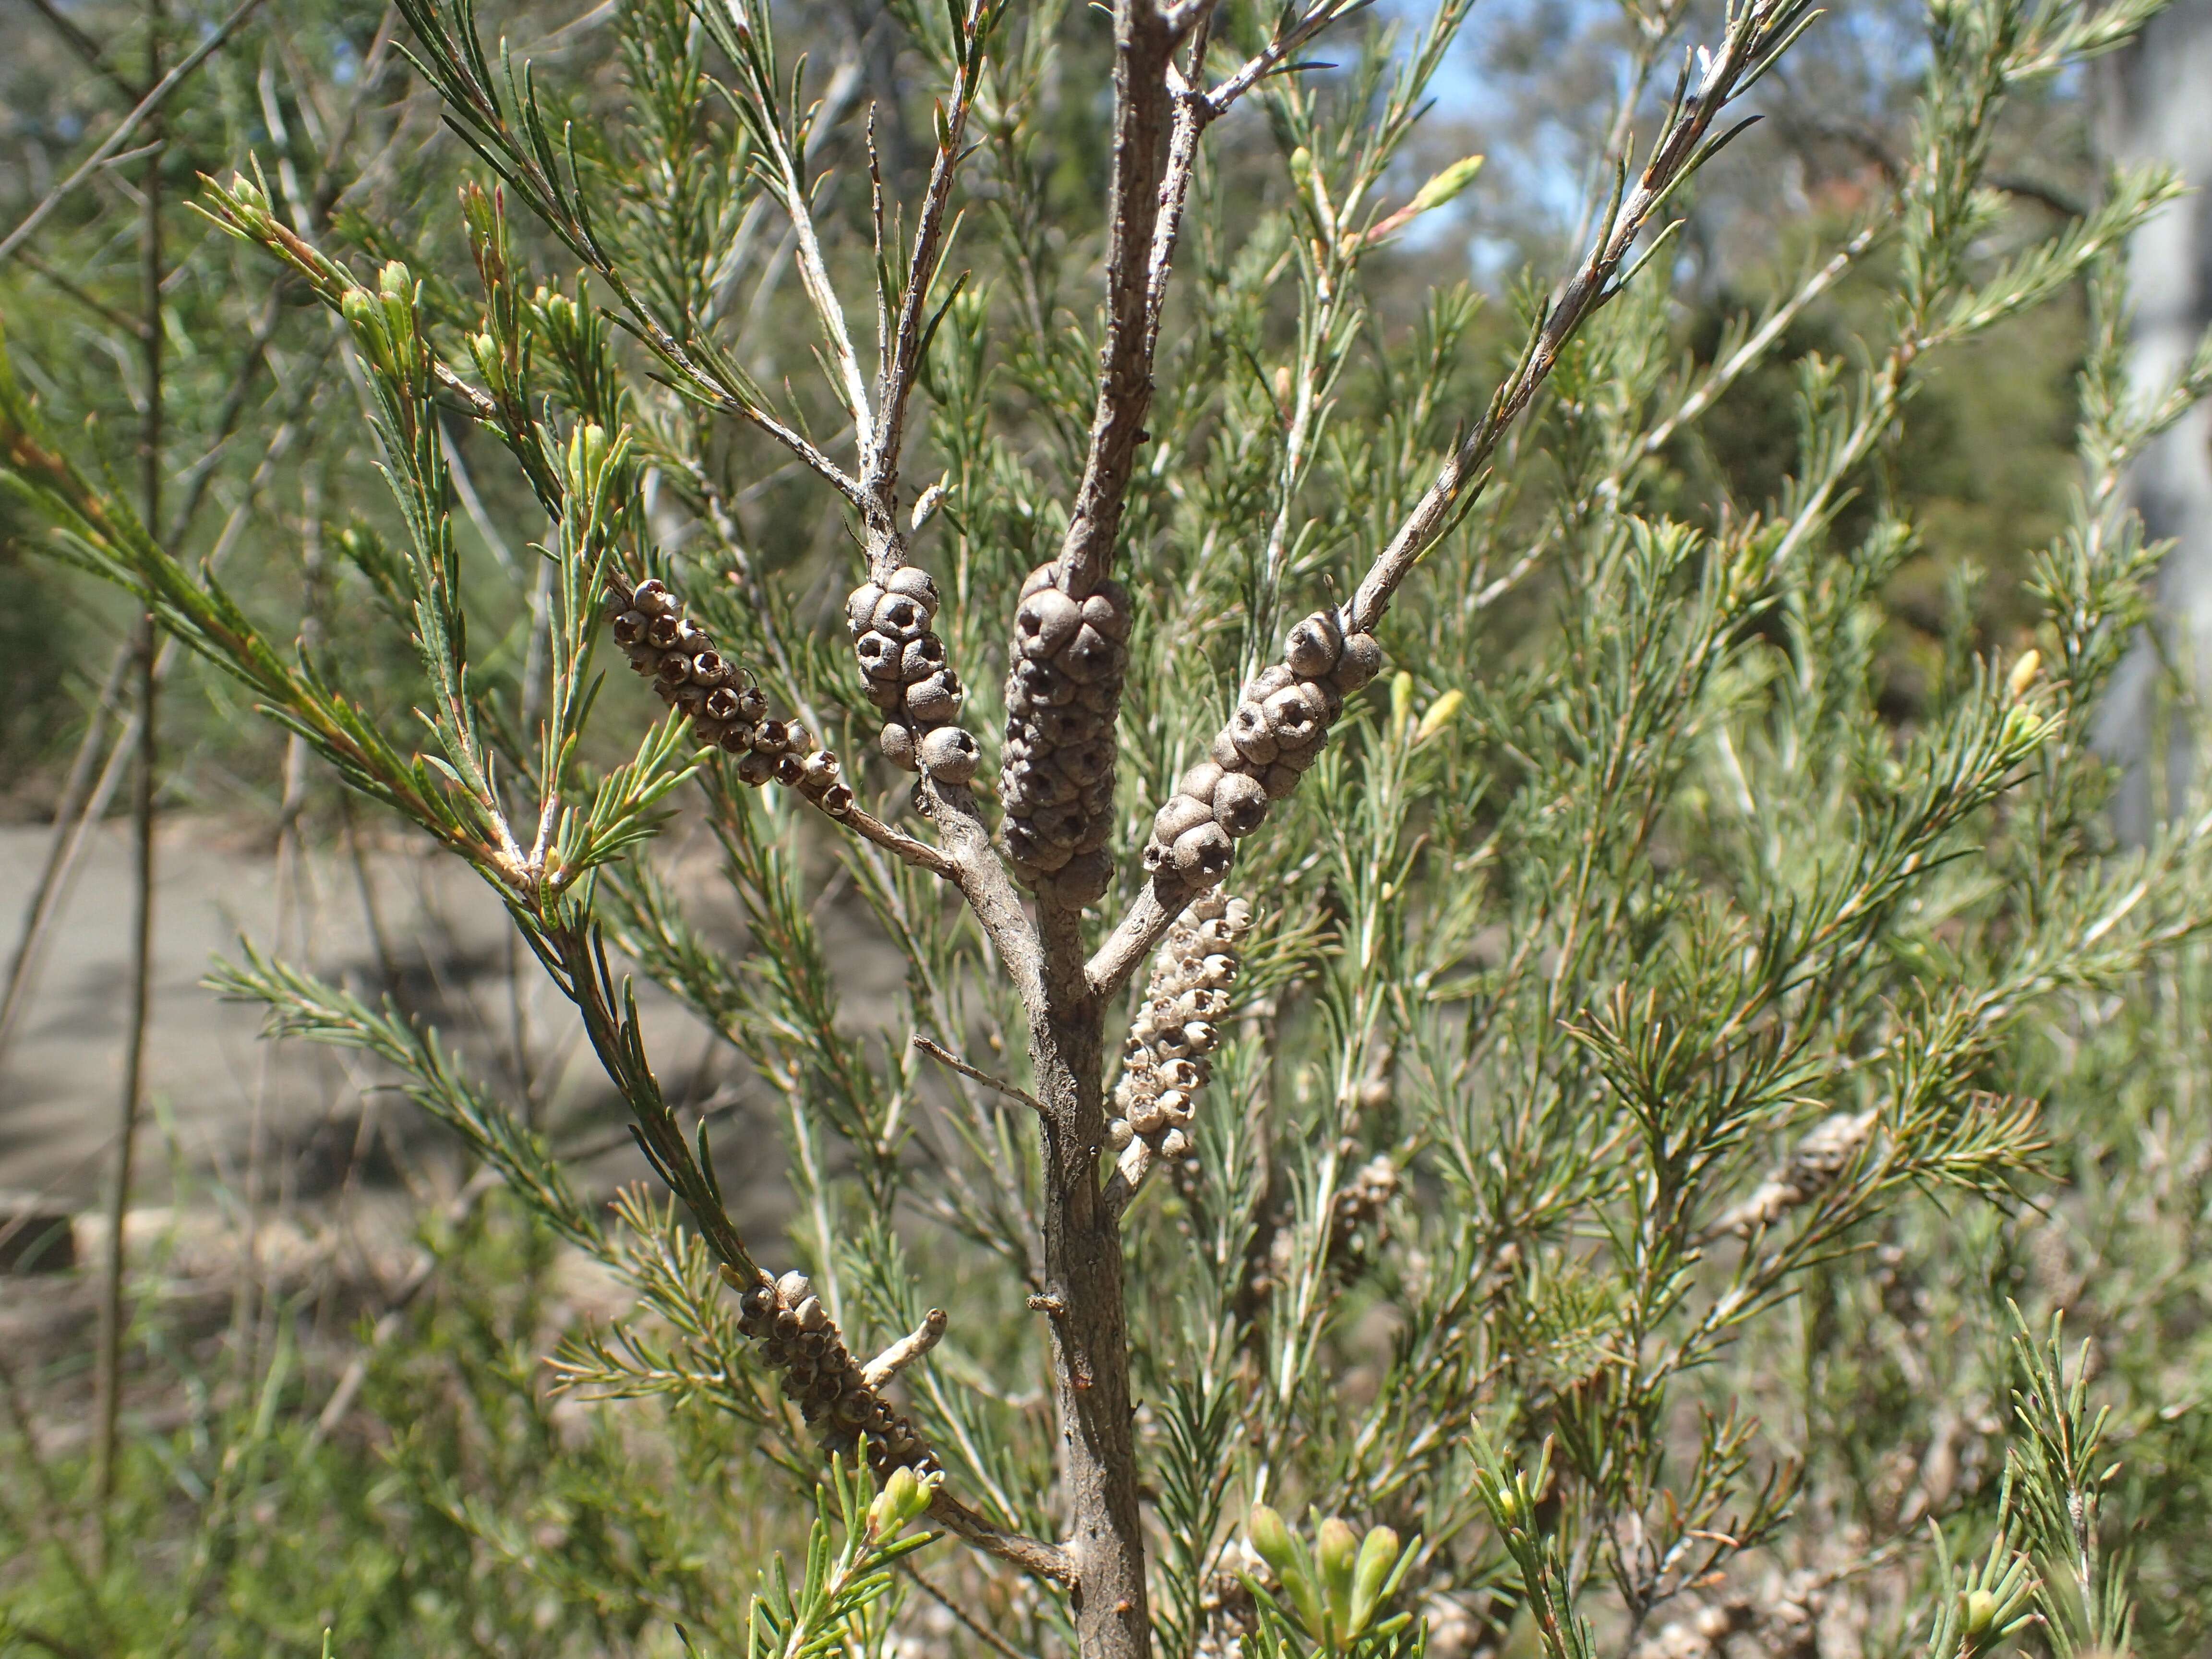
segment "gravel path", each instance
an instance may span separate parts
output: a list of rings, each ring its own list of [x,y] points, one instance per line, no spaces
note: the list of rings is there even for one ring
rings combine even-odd
[[[357,1056],[302,1042],[264,1043],[256,1008],[223,1004],[200,982],[216,957],[235,955],[241,934],[266,950],[283,929],[283,952],[362,991],[381,990],[395,966],[404,1004],[426,1014],[505,1098],[520,1098],[517,1024],[544,1121],[571,1144],[605,1145],[619,1127],[619,1113],[569,1013],[525,950],[511,997],[512,928],[491,896],[456,861],[400,848],[382,848],[358,863],[337,848],[311,854],[280,896],[276,865],[266,845],[245,846],[210,821],[178,817],[164,823],[158,854],[155,983],[149,1098],[158,1123],[142,1146],[140,1203],[195,1202],[243,1182],[259,1132],[263,1189],[303,1200],[346,1181],[386,1185],[447,1139],[402,1100],[363,1089]],[[84,860],[22,1016],[0,1062],[0,1191],[47,1193],[89,1206],[101,1193],[115,1127],[127,1010],[131,896],[127,824],[105,825]],[[744,1090],[730,1055],[672,1002],[641,986],[641,1001],[655,1066],[672,1099],[696,1101]],[[866,1020],[888,1009],[899,975],[866,921],[830,912],[823,923],[854,1011]],[[12,953],[51,831],[35,825],[0,827],[0,964]],[[735,1206],[759,1223],[784,1209],[780,1156],[724,1172]],[[594,1160],[586,1179],[603,1188],[644,1172],[627,1147]],[[732,908],[716,929],[734,942],[741,936]]]

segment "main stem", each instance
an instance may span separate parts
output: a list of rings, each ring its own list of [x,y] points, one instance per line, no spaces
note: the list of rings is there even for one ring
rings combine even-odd
[[[1103,1006],[1082,985],[1079,957],[1074,978],[1053,974],[1044,1012],[1031,1023],[1032,1060],[1039,1097],[1045,1108],[1043,1242],[1048,1312],[1054,1348],[1063,1487],[1072,1531],[1066,1545],[1079,1574],[1073,1605],[1081,1659],[1148,1659],[1150,1632],[1145,1551],[1133,1430],[1121,1251],[1117,1223],[1098,1199],[1097,1164],[1104,1129],[1102,1094]]]
[[[133,1186],[136,1139],[141,1113],[150,1006],[154,862],[154,805],[156,761],[157,634],[149,612],[137,622],[133,641],[140,722],[133,785],[134,891],[131,1000],[115,1166],[109,1200],[96,1370],[97,1423],[94,1482],[102,1570],[107,1556],[109,1510],[116,1482],[123,1343],[126,1328],[125,1226]],[[160,521],[165,368],[161,310],[164,273],[161,219],[162,133],[157,122],[143,187],[140,326],[145,394],[139,447],[142,520],[154,534]],[[147,84],[161,80],[163,15],[161,0],[149,0]]]

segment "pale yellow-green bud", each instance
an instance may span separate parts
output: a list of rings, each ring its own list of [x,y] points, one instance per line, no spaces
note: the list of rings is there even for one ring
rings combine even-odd
[[[1449,726],[1464,702],[1464,692],[1455,688],[1443,692],[1424,714],[1413,735],[1417,743],[1426,741]]]
[[[1964,1634],[1970,1638],[1988,1634],[1996,1622],[1999,1608],[1998,1600],[1995,1594],[1984,1588],[1966,1592],[1962,1598],[1961,1629]]]
[[[1412,701],[1414,690],[1414,682],[1410,672],[1401,670],[1393,677],[1391,684],[1391,708],[1393,727],[1402,730],[1411,716]]]
[[[2009,697],[2015,702],[2024,696],[2035,680],[2040,665],[2040,655],[2038,650],[2032,648],[2024,653],[2016,662],[2008,676],[2007,689]]]
[[[928,1511],[938,1477],[920,1478],[911,1468],[902,1466],[892,1471],[872,1504],[869,1513],[870,1526],[878,1542],[890,1541]]]
[[[1410,215],[1418,215],[1446,204],[1463,191],[1481,169],[1485,157],[1478,155],[1462,158],[1432,175],[1420,188],[1409,205]]]
[[[1385,1525],[1371,1528],[1361,1541],[1354,1571],[1347,1633],[1356,1635],[1364,1630],[1371,1619],[1401,1553],[1401,1545],[1398,1533]]]
[[[1358,1534],[1341,1517],[1329,1516],[1321,1522],[1316,1534],[1316,1556],[1328,1604],[1341,1617],[1350,1607],[1353,1574],[1358,1547]]]
[[[1248,1519],[1248,1536],[1255,1550],[1279,1578],[1284,1578],[1294,1560],[1294,1547],[1287,1528],[1279,1513],[1265,1504],[1255,1504]]]

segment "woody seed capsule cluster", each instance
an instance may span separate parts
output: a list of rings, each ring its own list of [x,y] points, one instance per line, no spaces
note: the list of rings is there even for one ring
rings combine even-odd
[[[1237,946],[1251,926],[1249,905],[1216,890],[1202,895],[1170,929],[1156,957],[1146,996],[1125,1045],[1122,1070],[1115,1094],[1115,1115],[1108,1125],[1108,1146],[1115,1154],[1141,1161],[1145,1154],[1128,1152],[1134,1144],[1172,1162],[1187,1157],[1196,1096],[1210,1075],[1210,1056],[1221,1040],[1217,1021],[1229,1009],[1229,990],[1238,968]]]
[[[815,1430],[825,1450],[849,1453],[863,1432],[868,1437],[870,1462],[879,1475],[897,1467],[912,1467],[927,1474],[940,1467],[903,1415],[897,1414],[864,1380],[860,1364],[854,1360],[805,1274],[794,1270],[773,1279],[765,1273],[739,1297],[739,1329],[761,1343],[762,1359],[779,1372],[781,1389]]]
[[[1338,613],[1319,611],[1295,625],[1288,635],[1283,662],[1267,667],[1245,685],[1231,719],[1214,741],[1208,757],[1183,775],[1169,802],[1159,810],[1143,856],[1146,869],[1207,887],[1224,878],[1234,858],[1233,842],[1259,829],[1272,801],[1285,798],[1322,750],[1329,726],[1341,712],[1345,697],[1367,685],[1382,666],[1382,649],[1370,634],[1345,631]]]
[[[660,699],[688,717],[701,737],[738,757],[737,776],[751,787],[774,781],[801,791],[833,817],[842,817],[854,805],[853,792],[840,778],[836,755],[817,745],[802,724],[768,717],[766,699],[736,664],[722,656],[709,635],[684,618],[683,603],[657,579],[648,579],[625,596],[617,592],[612,635],[636,672],[649,678]]]
[[[878,743],[884,757],[905,770],[924,772],[943,784],[964,785],[975,777],[981,754],[973,736],[955,723],[966,695],[939,637],[930,629],[940,601],[933,580],[919,567],[903,564],[882,582],[866,581],[848,596],[848,619],[868,699],[887,716]]]
[[[1115,754],[1113,731],[1126,665],[1130,617],[1126,590],[1108,580],[1080,600],[1060,588],[1056,565],[1048,563],[1033,571],[1024,582],[1010,659],[1001,781],[1005,845],[1025,884],[1069,906],[1079,906],[1101,898],[1111,883],[1112,864],[1105,848],[1112,818]]]

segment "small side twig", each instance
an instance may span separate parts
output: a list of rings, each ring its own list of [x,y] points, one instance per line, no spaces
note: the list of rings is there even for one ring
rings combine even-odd
[[[880,1389],[907,1366],[923,1358],[939,1344],[948,1324],[948,1316],[943,1309],[932,1308],[915,1330],[893,1342],[862,1368],[862,1381],[871,1389]]]
[[[1042,1117],[1046,1109],[1036,1097],[1018,1086],[975,1066],[926,1036],[917,1034],[911,1040],[914,1047],[958,1073],[1027,1107]]]

